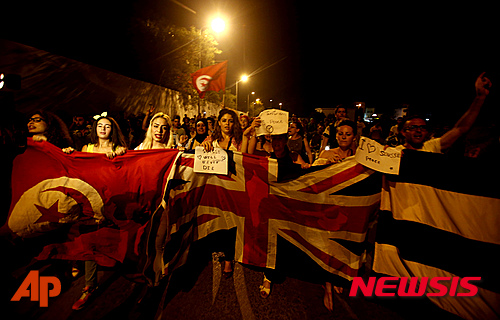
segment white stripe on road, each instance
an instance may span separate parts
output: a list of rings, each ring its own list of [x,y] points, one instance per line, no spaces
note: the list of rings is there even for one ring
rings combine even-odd
[[[235,263],[234,268],[234,272],[233,274],[235,290],[236,294],[243,320],[253,320],[255,319],[250,302],[248,296],[243,267],[239,263]]]
[[[212,306],[215,302],[215,300],[220,286],[222,269],[221,264],[219,261],[219,254],[213,251],[212,256],[212,264],[213,268],[212,277]]]

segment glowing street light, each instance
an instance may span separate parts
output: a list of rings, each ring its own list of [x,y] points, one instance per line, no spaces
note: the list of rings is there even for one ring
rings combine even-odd
[[[219,33],[225,30],[225,24],[224,20],[219,17],[214,19],[213,19],[211,23],[211,27],[214,32]]]
[[[244,75],[236,82],[236,108],[238,111],[238,106],[239,86],[239,82],[244,82],[248,81],[249,77],[250,76]]]
[[[253,95],[255,95],[255,93],[253,90],[252,92],[247,94],[247,110],[249,113],[250,114],[250,94]],[[253,115],[253,114],[251,115],[252,117]]]

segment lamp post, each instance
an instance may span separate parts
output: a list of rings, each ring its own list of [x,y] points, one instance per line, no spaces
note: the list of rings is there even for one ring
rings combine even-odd
[[[238,111],[239,94],[239,83],[241,82],[245,82],[247,81],[249,77],[247,75],[243,75],[236,83],[236,108]]]
[[[211,28],[213,32],[217,33],[217,34],[222,32],[225,28],[225,21],[218,17],[211,21]],[[199,69],[203,68],[202,63],[202,53],[203,55],[202,48],[202,43],[203,31],[209,28],[208,26],[205,26],[200,29],[200,42],[199,47],[200,51],[199,62]],[[198,99],[198,115],[202,114],[201,113],[200,99]]]
[[[218,34],[224,31],[225,29],[225,24],[224,20],[218,17],[212,20],[210,24],[210,27],[214,33]],[[202,66],[202,59],[201,40],[200,43],[200,52],[199,67],[201,70]],[[203,26],[200,30],[200,37],[204,36],[203,35],[203,31],[210,28],[207,26]]]
[[[252,111],[252,115],[250,115],[250,94],[254,95],[255,93],[253,90],[251,93],[247,94],[247,109],[250,116],[253,116],[253,112]]]

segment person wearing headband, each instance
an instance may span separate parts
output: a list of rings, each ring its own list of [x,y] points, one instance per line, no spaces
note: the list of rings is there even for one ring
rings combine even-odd
[[[82,148],[82,152],[99,153],[104,153],[107,157],[111,159],[117,156],[123,155],[127,149],[124,137],[117,122],[113,118],[108,116],[106,112],[99,115],[94,116],[94,121],[90,137],[92,142]],[[80,310],[86,305],[91,295],[94,293],[98,286],[97,273],[97,262],[90,260],[85,262],[85,286],[83,289],[82,296],[73,304],[72,309],[75,310]]]
[[[110,160],[116,156],[123,155],[127,149],[127,144],[119,126],[113,118],[108,116],[106,112],[99,115],[94,116],[95,121],[94,121],[90,135],[91,143],[84,146],[81,151],[83,152],[100,153],[104,153]]]

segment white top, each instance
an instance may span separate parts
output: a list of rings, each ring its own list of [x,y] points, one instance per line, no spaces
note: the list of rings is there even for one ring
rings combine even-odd
[[[231,139],[231,144],[228,149],[228,150],[235,151],[240,151],[241,149],[241,143],[238,147],[236,144],[236,142],[233,137],[233,139]],[[215,148],[221,148],[217,140],[212,140],[212,146]]]
[[[133,150],[143,150],[143,143],[142,143]]]

